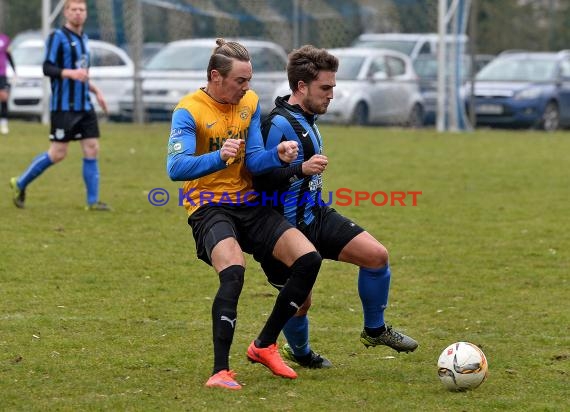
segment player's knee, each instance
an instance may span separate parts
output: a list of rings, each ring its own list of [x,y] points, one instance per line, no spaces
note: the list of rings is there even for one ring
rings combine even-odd
[[[233,265],[219,272],[220,285],[218,291],[217,298],[218,298],[232,302],[237,302],[243,288],[245,268],[239,265]]]
[[[55,151],[49,151],[48,155],[50,159],[53,164],[61,162],[66,156],[68,151],[64,150],[57,150]]]
[[[292,275],[298,278],[301,285],[306,288],[308,292],[311,290],[315,282],[321,265],[322,259],[321,255],[317,251],[312,251],[298,258],[291,267]]]
[[[367,253],[368,257],[367,262],[364,266],[370,268],[380,268],[384,267],[388,264],[389,260],[389,255],[387,249],[382,244],[378,243],[369,253]]]

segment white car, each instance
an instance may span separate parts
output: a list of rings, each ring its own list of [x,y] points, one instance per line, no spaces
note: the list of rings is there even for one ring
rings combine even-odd
[[[424,102],[419,87],[419,80],[412,66],[410,58],[406,55],[392,50],[382,49],[345,48],[328,50],[339,59],[339,67],[336,76],[336,86],[333,91],[333,99],[328,107],[327,113],[318,117],[319,121],[342,124],[365,125],[374,124],[397,125],[419,127],[423,125]],[[276,95],[284,96],[291,93],[288,83],[283,83]]]
[[[200,39],[178,40],[169,43],[148,61],[141,73],[144,114],[147,121],[170,121],[172,112],[174,108],[182,97],[206,85],[207,81],[207,68],[210,57],[216,44],[214,38]],[[251,87],[259,96],[262,113],[268,113],[273,107],[273,97],[276,87],[286,79],[287,54],[281,46],[273,42],[243,39],[235,39],[248,49],[251,58],[253,69],[253,78],[251,82]],[[122,117],[129,120],[133,118],[134,94],[130,90],[120,103]]]
[[[42,114],[43,82],[44,77],[42,68],[45,56],[45,42],[41,39],[30,39],[23,41],[11,51],[16,67],[16,77],[11,70],[8,74],[11,84],[11,89],[9,101],[9,110],[11,115],[18,117],[25,117],[40,118]],[[89,44],[91,56],[91,66],[89,70],[90,80],[102,91],[108,107],[109,117],[113,118],[119,116],[119,99],[122,98],[127,89],[132,89],[134,70],[133,62],[123,50],[109,43],[90,39]],[[92,102],[97,112],[102,112],[93,95]]]

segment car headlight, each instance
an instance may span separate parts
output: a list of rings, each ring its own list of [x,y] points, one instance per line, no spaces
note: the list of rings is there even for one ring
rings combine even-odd
[[[538,98],[541,94],[541,90],[537,88],[533,88],[531,89],[527,89],[519,92],[514,96],[515,100],[527,100],[534,99]]]

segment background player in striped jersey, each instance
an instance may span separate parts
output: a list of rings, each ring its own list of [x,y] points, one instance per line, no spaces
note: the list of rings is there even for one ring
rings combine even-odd
[[[359,339],[366,346],[386,345],[398,351],[411,352],[418,346],[416,341],[386,325],[384,321],[384,312],[387,305],[391,275],[386,248],[364,229],[321,202],[322,175],[328,164],[328,158],[323,153],[323,142],[315,121],[318,115],[325,113],[332,98],[338,64],[338,59],[325,50],[308,45],[290,53],[287,67],[288,81],[293,94],[276,99],[276,106],[261,126],[266,148],[270,149],[284,141],[296,141],[299,145],[299,156],[288,166],[275,169],[263,175],[256,176],[254,182],[256,190],[270,194],[278,190],[281,201],[273,206],[291,223],[301,230],[315,246],[323,258],[351,263],[359,266],[358,277],[358,289],[364,312],[364,328]],[[311,304],[310,296],[296,315],[287,324],[283,330],[288,343],[283,349],[285,357],[303,366],[314,368],[330,367],[331,363],[311,349],[309,342],[309,322],[306,314]],[[279,288],[286,284],[289,274],[288,269],[274,259],[270,258],[260,261],[270,283]]]
[[[98,164],[99,142],[99,130],[97,117],[90,99],[90,92],[94,94],[100,107],[106,112],[107,108],[104,98],[98,88],[89,81],[89,68],[90,56],[88,44],[88,38],[83,29],[87,16],[86,0],[66,0],[63,9],[65,21],[64,25],[50,34],[46,44],[46,55],[43,66],[44,74],[50,77],[52,93],[50,103],[51,126],[50,133],[50,145],[48,151],[38,155],[23,174],[10,180],[10,185],[13,192],[13,201],[16,207],[25,208],[26,187],[52,165],[63,160],[67,156],[69,142],[79,140],[83,153],[83,176],[86,187],[86,210],[95,211],[109,211],[110,207],[99,200],[99,168]]]

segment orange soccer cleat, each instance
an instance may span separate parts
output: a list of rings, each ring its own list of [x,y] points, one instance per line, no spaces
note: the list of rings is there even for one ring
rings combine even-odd
[[[248,359],[253,363],[257,362],[262,364],[271,370],[273,374],[286,378],[293,379],[297,378],[296,372],[285,363],[279,354],[278,347],[276,343],[264,348],[257,348],[253,341],[249,346],[247,352]]]
[[[206,383],[205,386],[210,387],[218,387],[233,390],[238,390],[243,387],[235,380],[235,372],[228,370],[223,370],[211,376]]]

